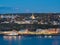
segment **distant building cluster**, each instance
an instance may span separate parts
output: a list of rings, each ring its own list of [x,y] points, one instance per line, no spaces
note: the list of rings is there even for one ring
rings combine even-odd
[[[50,13],[46,14],[42,13],[43,14],[37,13],[39,14],[32,13],[34,14],[30,13],[32,14],[28,14],[24,13],[26,14],[23,13],[21,14],[0,14],[0,23],[11,23],[24,24],[47,24],[56,25],[60,25],[60,14],[48,14]]]

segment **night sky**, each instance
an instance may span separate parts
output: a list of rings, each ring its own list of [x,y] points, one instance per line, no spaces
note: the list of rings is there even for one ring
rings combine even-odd
[[[60,10],[60,0],[0,0],[0,13],[54,13],[58,12],[59,14]]]

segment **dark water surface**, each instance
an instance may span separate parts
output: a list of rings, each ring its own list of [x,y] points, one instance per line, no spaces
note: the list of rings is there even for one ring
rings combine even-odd
[[[0,45],[60,45],[60,36],[47,37],[45,36],[46,37],[36,36],[0,36]]]

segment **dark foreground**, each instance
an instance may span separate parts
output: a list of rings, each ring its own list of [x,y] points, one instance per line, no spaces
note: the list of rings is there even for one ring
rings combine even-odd
[[[39,36],[0,36],[0,45],[60,45],[60,36],[47,37],[45,36],[46,37],[41,36],[43,37]]]

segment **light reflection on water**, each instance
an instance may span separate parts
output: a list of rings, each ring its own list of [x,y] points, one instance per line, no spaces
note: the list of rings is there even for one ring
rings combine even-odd
[[[60,45],[60,36],[44,36],[46,37],[38,36],[0,36],[0,44],[3,45]]]
[[[21,37],[21,36],[16,37],[18,36],[4,36],[2,37],[6,40],[10,40],[15,39],[13,40],[19,39],[20,41]]]

